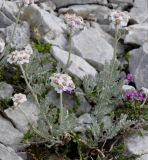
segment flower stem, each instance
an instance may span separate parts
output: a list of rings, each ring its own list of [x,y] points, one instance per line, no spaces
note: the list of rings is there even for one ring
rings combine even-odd
[[[60,124],[64,123],[63,122],[63,93],[61,91],[60,96]]]
[[[70,62],[72,49],[72,34],[70,32],[69,37],[69,52],[67,62],[65,66],[65,70],[67,70],[67,68],[68,68],[70,64],[69,65]]]
[[[117,51],[118,37],[118,27],[119,26],[115,25],[115,32],[114,45],[113,57],[112,62],[111,70],[110,79],[112,79],[112,76],[114,69],[117,56]]]
[[[10,49],[11,45],[11,44],[13,40],[17,25],[18,25],[20,19],[21,13],[21,9],[24,7],[20,6],[16,19],[16,22],[15,22],[13,30],[11,36],[9,43],[8,43],[0,57],[1,63],[1,67],[3,65],[6,58],[6,55],[4,58],[5,53],[7,55]]]
[[[24,70],[22,65],[20,63],[20,68],[22,72],[24,79],[29,89],[35,100],[37,105],[38,105],[39,108],[40,106],[38,99],[31,86],[28,81],[27,76],[26,78],[26,74]]]
[[[36,102],[37,106],[39,109],[40,111],[40,104],[38,100],[37,96],[34,92],[31,86],[28,81],[26,74],[22,65],[20,63],[20,68],[23,75],[25,81],[30,91]],[[51,133],[52,135],[52,127],[49,122],[47,118],[45,113],[42,113],[42,115],[44,118],[48,126]]]

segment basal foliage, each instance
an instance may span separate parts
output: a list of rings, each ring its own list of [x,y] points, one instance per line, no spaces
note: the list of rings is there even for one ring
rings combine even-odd
[[[120,72],[119,72],[117,67],[118,67],[116,62],[115,66],[112,71],[112,76],[111,73],[111,69],[113,65],[112,63],[110,64],[106,64],[103,71],[102,71],[95,77],[88,76],[84,78],[83,85],[86,96],[89,101],[89,102],[93,103],[94,107],[94,108],[91,114],[92,122],[91,130],[92,136],[92,144],[94,145],[100,141],[105,141],[111,139],[117,135],[120,131],[130,127],[130,126],[136,122],[129,120],[127,120],[127,114],[123,115],[123,113],[117,120],[113,122],[113,124],[111,128],[106,129],[103,127],[103,123],[102,121],[104,116],[107,115],[119,105],[119,101],[121,104],[122,100],[122,92],[121,87],[122,89],[123,82],[120,78]]]

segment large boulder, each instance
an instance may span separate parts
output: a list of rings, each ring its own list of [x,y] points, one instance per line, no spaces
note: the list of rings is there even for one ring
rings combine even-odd
[[[9,117],[20,131],[25,133],[29,128],[29,123],[32,124],[36,124],[36,123],[38,119],[39,110],[35,104],[28,102],[24,102],[26,103],[23,103],[16,107],[9,108],[4,111],[8,117]]]
[[[135,23],[148,23],[148,10],[146,9],[134,7],[135,8],[132,8],[129,14],[131,18],[131,19],[135,21]]]
[[[8,121],[7,120],[0,116],[0,142],[8,146],[10,146],[16,149],[17,148],[19,147],[19,143],[20,144],[23,137],[23,133],[22,133],[12,126],[14,125],[10,124],[12,123]]]
[[[11,47],[14,48],[18,49],[22,49],[27,46],[30,42],[30,28],[27,22],[23,21],[25,22],[23,22],[20,24],[18,24],[15,30],[14,36],[13,33],[14,29],[15,25],[14,27],[15,24],[13,24],[5,29],[6,41],[8,43],[10,43]]]
[[[13,93],[13,87],[11,85],[4,82],[0,82],[0,100],[3,99],[11,98],[11,97]]]
[[[73,75],[82,80],[83,80],[84,76],[89,75],[95,76],[97,73],[97,71],[89,64],[82,58],[76,55],[72,54],[71,55],[71,60],[70,58],[71,64],[68,69],[68,73],[69,72]],[[63,65],[63,66],[66,65],[68,57],[68,52],[61,49],[61,48],[54,46],[53,46],[51,50],[51,53],[57,61]]]
[[[1,19],[0,24],[0,28],[4,28],[11,25],[13,22],[2,12],[0,12],[0,21]]]
[[[134,2],[134,6],[140,8],[147,9],[148,7],[148,1],[146,0],[135,0]]]
[[[135,134],[128,137],[124,139],[125,148],[126,147],[128,152],[132,154],[140,155],[147,154],[148,152],[148,142],[147,144],[148,140],[148,134],[146,131],[142,136],[139,134]]]
[[[131,19],[135,21],[135,23],[148,23],[148,1],[146,0],[134,0],[134,6],[130,11],[129,16],[130,14]]]
[[[148,41],[148,23],[142,23],[144,24],[139,24],[131,25],[129,28],[129,32],[126,36],[125,39],[125,43],[127,43],[141,45]]]
[[[67,8],[61,8],[59,11],[59,13],[63,14],[64,13],[72,11],[78,15],[83,17],[85,19],[93,19],[97,20],[100,24],[109,24],[109,20],[108,18],[110,14],[111,10],[108,8],[104,6],[98,5],[92,5],[86,4],[88,5],[73,5]]]
[[[63,29],[66,29],[66,24],[59,18],[53,14],[46,11],[40,8],[36,5],[35,4],[25,8],[23,16],[23,19],[27,21],[30,25],[32,29],[37,29],[40,35],[43,36],[48,33],[49,35],[50,33],[50,39],[55,39],[55,37],[57,37],[62,33],[64,32]]]
[[[136,86],[140,89],[142,87],[148,88],[148,43],[145,43],[141,48],[133,50],[130,52],[129,67],[130,72],[134,75],[135,83],[136,81]]]
[[[109,0],[110,3],[126,3],[133,4],[134,2],[134,0]]]
[[[57,8],[63,7],[71,5],[80,4],[78,5],[83,4],[90,4],[101,3],[106,4],[107,2],[107,0],[51,0],[56,4]]]
[[[15,150],[9,147],[4,146],[6,145],[0,144],[0,159],[3,160],[23,160],[21,157],[16,154]]]
[[[17,4],[14,2],[12,2],[5,0],[6,1],[0,0],[0,7],[2,12],[9,18],[14,21],[16,20],[16,17],[19,11]]]
[[[100,32],[97,32],[97,30],[92,28],[88,28],[90,29],[85,29],[77,35],[73,36],[72,41],[72,47],[73,53],[74,53],[79,56],[83,58],[87,61],[98,70],[100,71],[107,61],[109,64],[113,57],[113,48],[105,39],[100,36]]]

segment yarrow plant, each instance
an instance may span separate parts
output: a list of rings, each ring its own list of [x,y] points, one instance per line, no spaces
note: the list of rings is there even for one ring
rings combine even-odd
[[[57,93],[68,92],[66,93],[71,93],[73,92],[75,88],[75,84],[73,83],[72,79],[69,75],[65,74],[58,73],[54,73],[53,76],[52,76],[49,78],[51,82],[51,87],[52,85],[57,92]]]
[[[19,4],[19,6],[18,4],[19,9],[16,19],[13,29],[11,35],[9,43],[6,45],[5,49],[3,49],[4,44],[3,41],[0,40],[2,42],[0,42],[2,45],[2,47],[3,52],[0,56],[0,58],[1,62],[0,60],[1,65],[0,65],[1,67],[4,66],[4,63],[7,58],[7,54],[8,55],[11,48],[11,44],[15,35],[15,32],[20,19],[22,8],[23,10],[24,6],[27,6],[34,3],[34,0],[15,0],[15,2]],[[1,53],[2,51],[0,51]],[[1,47],[0,49],[1,50]]]
[[[82,17],[80,16],[75,15],[77,14],[70,14],[68,13],[64,15],[64,18],[65,22],[67,25],[69,32],[70,32],[74,33],[83,29],[84,27],[84,21]]]
[[[57,93],[60,93],[60,124],[64,123],[63,122],[63,94],[62,94],[63,92],[72,93],[74,92],[75,86],[74,82],[73,82],[71,77],[69,75],[65,74],[58,73],[54,73],[53,76],[52,76],[48,79],[52,82],[50,83],[52,87],[53,86]]]
[[[120,30],[121,29],[127,26],[129,19],[130,18],[127,12],[123,12],[118,10],[113,10],[110,15],[111,25],[115,30],[115,34],[114,45],[114,50],[112,62],[111,71],[110,78],[111,76],[110,80],[112,77],[113,71],[115,66],[117,55],[117,45],[121,35]]]
[[[18,106],[18,105],[22,104],[22,103],[27,101],[26,95],[21,93],[17,94],[16,94],[12,97],[13,103],[14,101],[14,106]]]
[[[0,53],[2,53],[5,47],[5,42],[1,37],[0,39]]]
[[[72,36],[76,33],[83,29],[85,25],[83,18],[80,16],[75,15],[77,14],[70,14],[68,13],[64,15],[64,20],[67,25],[69,40],[69,53],[68,57],[67,62],[64,69],[66,70],[69,66],[70,64],[71,53],[72,47],[72,41],[71,43],[72,39]]]
[[[112,23],[111,24],[113,28],[117,27],[119,29],[127,26],[130,16],[129,17],[128,12],[124,12],[117,10],[115,10],[111,12],[110,17]]]
[[[29,60],[32,54],[31,50],[29,50],[28,46],[25,50],[17,51],[17,50],[12,52],[12,53],[8,55],[7,61],[11,64],[19,64],[17,65],[22,64],[29,63]]]

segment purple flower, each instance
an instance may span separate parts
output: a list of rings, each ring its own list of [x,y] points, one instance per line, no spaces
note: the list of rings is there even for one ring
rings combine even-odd
[[[129,90],[128,92],[127,90],[124,94],[124,99],[127,100],[134,100],[135,98],[136,93],[137,95],[136,91]]]
[[[134,82],[134,78],[133,75],[129,73],[129,75],[128,73],[125,79],[126,83],[129,84],[130,82]]]
[[[138,96],[138,100],[142,102],[145,100],[145,95],[143,93],[139,92]]]
[[[128,92],[127,90],[124,94],[124,99],[127,100],[137,100],[141,102],[143,102],[145,98],[145,96],[142,92],[130,90]]]

